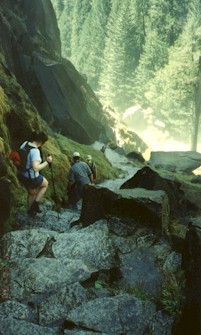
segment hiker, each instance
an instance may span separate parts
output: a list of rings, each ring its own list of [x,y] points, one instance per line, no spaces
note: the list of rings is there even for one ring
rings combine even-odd
[[[86,160],[86,161],[90,168],[92,172],[93,178],[93,182],[97,177],[97,173],[96,164],[93,162],[92,157],[91,155],[87,155]]]
[[[43,163],[42,161],[40,147],[48,140],[48,136],[43,132],[33,132],[31,136],[31,141],[26,141],[22,144],[20,148],[25,149],[27,145],[29,148],[29,152],[27,156],[26,171],[21,173],[18,169],[18,178],[22,185],[26,188],[28,193],[27,202],[27,213],[34,216],[38,212],[40,212],[39,206],[39,202],[41,198],[45,193],[47,189],[48,185],[47,179],[40,174],[40,171],[49,165],[53,161],[50,154]]]
[[[78,209],[77,207],[77,203],[82,197],[83,186],[91,184],[93,181],[93,177],[92,172],[87,163],[83,161],[80,160],[80,156],[79,152],[74,152],[73,155],[73,163],[69,171],[68,178],[68,183],[67,188],[69,196],[69,201],[73,206],[74,209]]]
[[[106,147],[107,146],[103,145],[100,150],[102,153],[105,153]]]

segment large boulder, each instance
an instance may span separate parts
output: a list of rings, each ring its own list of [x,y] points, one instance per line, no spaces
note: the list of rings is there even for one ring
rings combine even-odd
[[[184,214],[188,209],[190,205],[190,198],[187,196],[185,196],[184,187],[181,182],[175,180],[175,179],[168,176],[163,176],[149,167],[150,166],[146,166],[141,169],[137,171],[137,173],[123,184],[122,183],[121,189],[128,189],[143,188],[149,190],[163,190],[167,194],[169,202],[170,208],[170,218],[177,218],[184,215]],[[194,188],[192,185],[191,190]]]
[[[80,335],[101,334],[108,335],[115,334],[135,335],[133,334],[171,335],[173,324],[175,318],[166,313],[165,305],[160,305],[162,292],[169,289],[165,283],[166,277],[171,278],[180,271],[180,259],[179,254],[172,250],[171,244],[160,234],[162,217],[162,204],[166,204],[167,197],[163,191],[131,190],[121,190],[107,195],[104,189],[106,204],[103,200],[100,205],[107,220],[101,220],[87,227],[76,226],[69,228],[72,221],[72,212],[64,209],[57,220],[57,213],[42,207],[42,213],[37,214],[34,220],[25,214],[17,217],[18,225],[21,217],[23,224],[20,230],[6,233],[0,242],[3,261],[3,267],[0,285],[0,295],[2,300],[0,306],[0,318],[1,330],[5,334],[57,334]],[[125,211],[128,200],[132,207],[127,216]],[[90,186],[89,189],[96,191],[101,195],[101,189]],[[114,217],[109,214],[110,210],[120,216]],[[173,307],[178,298],[179,291],[174,298]],[[38,228],[46,225],[46,229]],[[167,300],[168,306],[171,302]],[[65,224],[67,228],[63,230]]]
[[[199,153],[195,151],[159,151],[155,152],[151,152],[150,160],[149,161],[150,165],[157,168],[161,168],[172,172],[179,172],[190,173],[201,165],[201,153]]]
[[[189,223],[189,228],[186,235],[185,244],[185,248],[183,254],[183,269],[185,270],[186,278],[186,286],[185,291],[186,297],[181,318],[177,328],[176,335],[182,334],[187,335],[190,333],[197,335],[201,334],[201,217],[200,216],[191,219]]]
[[[162,191],[149,191],[144,189],[122,190],[111,191],[105,188],[96,188],[92,186],[88,186],[84,188],[83,201],[80,220],[84,226],[86,226],[93,223],[102,218],[107,218],[111,216],[124,217],[135,219],[137,222],[142,223],[147,226],[151,225],[162,232],[168,232],[169,220],[169,205],[167,195]]]
[[[134,297],[130,297],[127,295],[116,296],[116,297],[97,299],[85,303],[71,311],[68,316],[67,320],[73,323],[86,329],[92,330],[98,332],[114,335],[120,334],[135,335],[144,334],[156,310],[156,307],[154,303],[146,301],[141,301]]]

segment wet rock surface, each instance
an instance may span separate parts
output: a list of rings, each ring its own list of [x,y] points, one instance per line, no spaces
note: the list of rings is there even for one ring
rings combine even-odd
[[[161,233],[155,234],[155,229],[152,230],[152,225],[144,225],[138,222],[137,218],[128,218],[117,216],[112,216],[97,221],[87,227],[83,227],[80,221],[80,212],[75,212],[71,210],[62,210],[58,217],[57,213],[44,206],[42,212],[33,219],[22,213],[16,217],[18,229],[5,234],[1,239],[2,251],[2,256],[5,260],[5,273],[1,282],[4,292],[2,296],[0,307],[0,322],[4,334],[62,334],[83,335],[96,334],[117,335],[124,334],[129,335],[146,334],[149,328],[149,334],[155,334],[153,329],[157,329],[158,334],[171,334],[175,319],[158,306],[163,285],[164,275],[168,270],[172,275],[181,267],[180,257],[173,254],[172,248],[168,240],[163,237]]]

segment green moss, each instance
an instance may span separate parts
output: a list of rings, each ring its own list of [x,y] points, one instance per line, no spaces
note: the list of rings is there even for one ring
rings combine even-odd
[[[154,300],[153,296],[142,288],[140,287],[138,287],[134,286],[136,287],[131,287],[126,290],[127,293],[131,295],[133,295],[139,299],[144,301],[147,300]]]
[[[82,160],[86,160],[86,156],[89,154],[93,157],[93,161],[96,163],[97,169],[97,178],[96,182],[98,183],[106,179],[115,179],[119,175],[121,171],[118,169],[113,167],[109,161],[107,159],[103,153],[87,145],[80,144],[61,135],[57,134],[56,137],[59,146],[62,152],[68,157],[68,161],[71,162],[72,160],[72,156],[73,152],[77,151],[80,153],[81,157]]]
[[[40,116],[36,109],[29,99],[27,99],[27,95],[17,81],[14,75],[6,70],[3,57],[0,52],[0,72],[1,76],[0,99],[0,149],[5,159],[7,167],[7,174],[5,177],[11,179],[11,196],[12,200],[11,217],[5,224],[5,231],[10,230],[15,223],[15,213],[21,211],[26,211],[26,204],[27,192],[18,182],[16,169],[8,158],[10,152],[21,144],[24,140],[28,139],[30,134],[33,130],[44,131],[48,132],[49,139],[43,148],[44,160],[49,153],[53,158],[52,169],[46,168],[40,172],[48,179],[49,183],[48,189],[42,201],[46,199],[53,200],[61,205],[63,199],[67,197],[66,193],[67,179],[68,173],[71,165],[72,153],[78,150],[84,160],[87,154],[91,154],[97,166],[98,176],[96,182],[98,183],[106,179],[112,179],[117,177],[120,173],[119,169],[114,168],[102,153],[89,146],[80,144],[58,134],[54,134],[45,122]]]
[[[0,270],[1,272],[4,267],[6,263],[4,259],[0,258]]]
[[[61,135],[58,134],[54,137],[50,135],[48,140],[43,147],[43,159],[45,159],[48,154],[51,154],[53,158],[52,167],[43,169],[41,172],[44,177],[49,181],[49,186],[45,195],[42,199],[42,202],[47,199],[52,201],[55,205],[57,204],[59,208],[63,201],[67,200],[67,195],[66,190],[68,173],[71,166],[72,154],[75,151],[79,151],[83,160],[87,154],[91,154],[95,162],[96,162],[98,174],[97,183],[106,179],[112,179],[117,177],[120,172],[118,169],[114,168],[102,153],[86,145],[83,145],[73,141]],[[6,221],[5,230],[7,231],[11,230],[12,226],[15,225],[15,216],[16,212],[26,212],[26,203],[27,193],[24,187],[20,185],[16,176],[16,169],[11,162],[8,171],[8,177],[12,182],[11,192],[12,194],[12,208],[10,220]]]
[[[162,288],[161,293],[161,303],[164,310],[166,312],[173,316],[179,317],[181,313],[182,306],[184,301],[184,290],[185,280],[184,273],[181,271],[175,275],[171,273],[169,274],[165,274]]]
[[[178,220],[174,220],[170,222],[170,233],[172,237],[173,235],[179,237],[183,239],[185,239],[186,234],[188,227],[186,225],[182,225],[179,221],[179,218]]]

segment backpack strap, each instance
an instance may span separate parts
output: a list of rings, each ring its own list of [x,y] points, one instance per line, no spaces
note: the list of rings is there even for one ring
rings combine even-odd
[[[28,140],[27,143],[25,145],[26,150],[28,151],[27,154],[27,159],[28,157],[28,156],[31,150],[34,149],[38,149],[35,147],[33,147],[29,145]],[[29,168],[25,170],[28,172],[30,180],[31,178],[32,180],[30,173],[30,169],[31,171],[32,166]],[[35,174],[35,170],[34,173],[34,177],[36,178]]]

